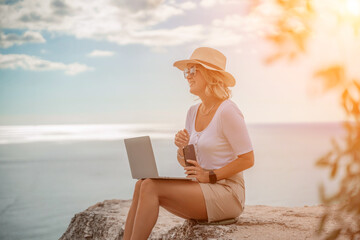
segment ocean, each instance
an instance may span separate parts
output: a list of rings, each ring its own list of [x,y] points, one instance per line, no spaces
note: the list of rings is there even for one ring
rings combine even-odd
[[[181,126],[158,124],[106,124],[104,125],[55,125],[21,126],[0,126],[0,240],[29,239],[38,240],[58,239],[65,231],[72,217],[95,203],[108,199],[131,199],[135,181],[131,176],[123,139],[129,137],[150,135],[160,175],[170,175],[183,176],[183,169],[178,163],[176,157],[176,148],[172,139]],[[328,192],[334,192],[337,188],[337,182],[328,180],[329,170],[315,167],[315,161],[331,149],[331,138],[340,139],[346,134],[340,123],[299,123],[294,124],[247,124],[255,155],[255,165],[244,172],[247,205],[294,206],[316,205],[321,203],[318,192],[319,184],[324,183]]]

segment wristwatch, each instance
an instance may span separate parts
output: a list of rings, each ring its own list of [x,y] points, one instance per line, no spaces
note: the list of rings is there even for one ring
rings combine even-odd
[[[210,183],[214,184],[215,183],[217,182],[217,178],[216,175],[213,170],[210,170],[209,173],[209,177]]]

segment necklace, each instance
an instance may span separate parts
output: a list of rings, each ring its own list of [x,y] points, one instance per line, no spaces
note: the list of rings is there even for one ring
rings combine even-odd
[[[200,110],[201,115],[205,116],[209,114],[215,106],[216,104],[216,103],[206,112],[208,113],[201,113],[201,112]],[[204,106],[203,104],[202,106]]]

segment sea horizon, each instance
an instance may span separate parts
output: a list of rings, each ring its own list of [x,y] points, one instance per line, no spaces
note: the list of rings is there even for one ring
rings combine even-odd
[[[154,123],[98,123],[84,124],[42,124],[0,125],[0,144],[11,144],[36,142],[59,141],[98,141],[121,140],[121,139],[147,135],[154,139],[169,139],[174,137],[177,131],[184,128],[184,124]],[[253,129],[265,127],[272,127],[287,126],[293,128],[304,126],[324,127],[331,126],[336,126],[340,127],[346,121],[334,121],[332,122],[280,122],[258,123],[247,123],[247,127],[250,132]]]

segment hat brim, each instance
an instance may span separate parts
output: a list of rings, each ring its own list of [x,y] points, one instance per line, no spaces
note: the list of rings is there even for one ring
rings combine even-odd
[[[225,79],[224,83],[228,86],[231,87],[235,86],[236,82],[235,78],[229,73],[223,70],[220,70],[212,67],[201,61],[199,61],[195,59],[189,59],[187,60],[182,60],[174,62],[173,66],[176,67],[182,71],[187,67],[187,65],[191,63],[195,64],[199,64],[206,68],[210,70],[219,72],[223,74],[225,78],[224,81]]]

